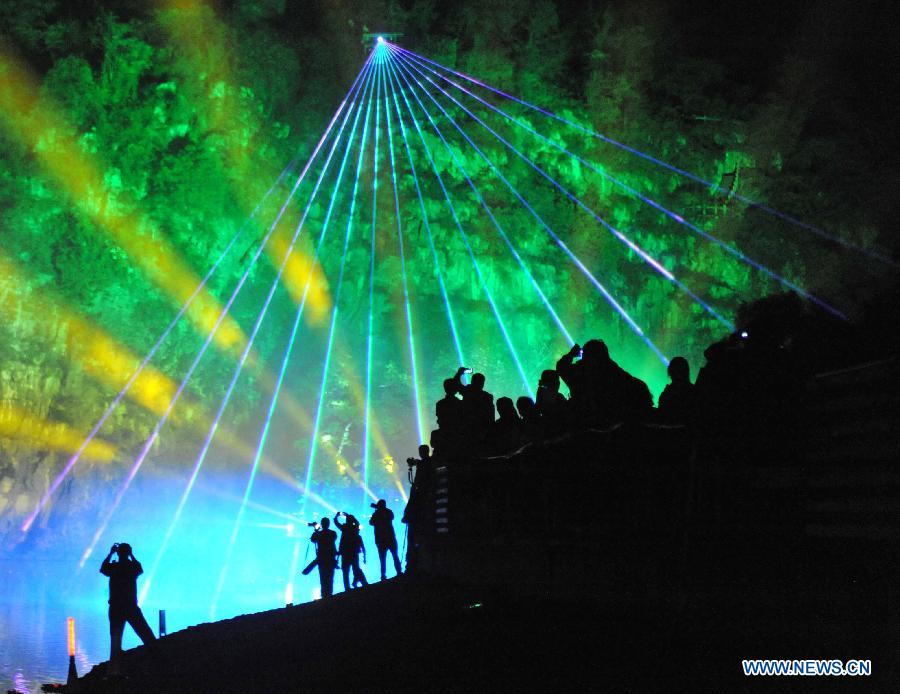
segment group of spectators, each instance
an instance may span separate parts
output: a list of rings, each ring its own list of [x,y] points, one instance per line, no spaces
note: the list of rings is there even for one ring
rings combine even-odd
[[[694,411],[694,386],[690,383],[688,362],[682,357],[676,357],[670,363],[668,370],[671,381],[661,396],[658,408],[654,408],[652,396],[646,384],[623,369],[611,357],[603,340],[593,339],[581,346],[577,344],[557,361],[556,368],[542,371],[535,397],[521,396],[515,402],[509,397],[494,398],[485,388],[485,375],[475,372],[467,385],[462,377],[471,370],[461,366],[454,376],[443,381],[445,395],[436,404],[435,410],[438,428],[433,432],[431,442],[436,456],[451,457],[461,452],[487,455],[511,452],[525,444],[588,428],[603,428],[619,422],[644,422],[655,421],[674,424],[688,424]],[[560,391],[561,382],[567,386],[570,394],[568,400]]]
[[[354,515],[339,511],[334,518],[334,524],[341,533],[339,541],[336,532],[330,529],[331,522],[327,517],[310,524],[314,528],[310,540],[316,550],[316,557],[304,570],[304,574],[311,572],[313,568],[318,568],[322,598],[333,594],[333,580],[335,571],[340,565],[345,591],[369,584],[359,563],[361,555],[365,563],[366,553],[359,521]],[[368,524],[374,528],[375,542],[378,551],[382,580],[386,580],[387,556],[391,555],[396,574],[402,574],[402,567],[398,554],[397,540],[393,525],[394,515],[383,499],[371,505],[374,511]]]

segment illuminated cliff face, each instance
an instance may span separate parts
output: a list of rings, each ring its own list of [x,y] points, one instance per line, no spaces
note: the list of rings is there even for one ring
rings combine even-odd
[[[78,518],[66,532],[98,537],[134,478],[170,479],[174,510],[210,467],[241,480],[236,496],[252,503],[254,474],[278,483],[310,514],[326,511],[336,497],[364,501],[401,493],[405,459],[433,428],[433,403],[460,362],[486,374],[488,391],[514,397],[534,390],[539,375],[574,343],[602,336],[616,360],[659,392],[665,381],[665,357],[686,355],[697,372],[704,347],[729,330],[739,303],[788,288],[808,292],[841,309],[849,303],[843,286],[860,272],[853,252],[741,202],[742,195],[819,221],[849,244],[870,248],[878,236],[874,218],[829,189],[830,179],[815,172],[841,147],[848,167],[864,157],[842,140],[802,137],[803,104],[753,100],[715,58],[684,55],[657,38],[668,30],[659,18],[629,24],[610,13],[592,18],[605,27],[597,39],[561,25],[553,6],[481,16],[451,42],[439,28],[418,37],[422,54],[523,96],[560,117],[549,117],[418,57],[381,43],[353,84],[366,54],[344,35],[288,34],[278,3],[241,3],[224,16],[202,2],[167,2],[148,15],[89,18],[33,7],[7,33],[20,43],[0,50],[0,197],[3,207],[0,271],[0,531],[11,543],[58,518]],[[595,136],[595,131],[699,175],[708,186]],[[320,9],[323,26],[347,19]]]

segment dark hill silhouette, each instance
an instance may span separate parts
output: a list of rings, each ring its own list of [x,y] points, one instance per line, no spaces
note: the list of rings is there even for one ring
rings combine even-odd
[[[871,659],[874,673],[864,681],[867,691],[896,691],[900,668],[896,649],[900,582],[900,475],[900,361],[893,357],[847,367],[852,331],[821,324],[791,297],[775,297],[743,311],[740,331],[710,347],[696,387],[699,416],[688,426],[661,422],[648,413],[599,427],[574,427],[560,433],[526,422],[524,442],[511,452],[475,442],[468,450],[452,437],[441,440],[448,452],[413,460],[416,480],[405,518],[410,522],[409,575],[317,602],[194,627],[160,639],[158,655],[140,647],[123,655],[127,680],[106,679],[106,664],[96,667],[80,683],[88,692],[599,691],[752,691],[760,682],[742,675],[741,659]],[[815,691],[847,691],[846,677],[815,678]]]

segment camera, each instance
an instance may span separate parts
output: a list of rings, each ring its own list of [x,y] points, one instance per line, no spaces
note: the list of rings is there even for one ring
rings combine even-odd
[[[411,458],[407,458],[407,463],[410,468],[414,467],[417,465],[418,461],[417,459],[410,457]]]
[[[379,506],[375,503],[370,503],[370,507],[374,509],[377,509],[378,507]]]
[[[318,522],[314,521],[312,522],[308,522],[307,525],[308,527],[317,528],[318,526]]]

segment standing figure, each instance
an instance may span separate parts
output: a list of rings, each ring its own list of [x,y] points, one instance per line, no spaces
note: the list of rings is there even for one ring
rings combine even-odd
[[[101,564],[100,573],[110,578],[109,586],[110,662],[115,668],[122,651],[122,639],[125,622],[129,623],[145,645],[152,646],[156,644],[156,638],[142,613],[137,601],[136,581],[138,576],[143,573],[142,566],[133,555],[131,546],[126,543],[112,545],[109,553]],[[117,555],[118,561],[112,561],[113,554]]]
[[[494,399],[492,394],[484,390],[485,376],[481,373],[474,373],[471,377],[471,382],[467,385],[462,383],[462,374],[472,371],[466,367],[459,367],[454,377],[457,391],[462,397],[461,409],[463,422],[465,426],[465,436],[467,441],[475,440],[480,442],[488,433],[494,422]]]
[[[418,564],[421,540],[425,537],[425,529],[434,525],[433,520],[433,513],[428,513],[433,506],[428,500],[433,498],[432,482],[434,475],[434,461],[428,445],[423,444],[419,446],[419,459],[407,458],[409,480],[411,487],[408,501],[402,517],[401,522],[407,524],[408,545],[406,558],[407,572],[415,571]]]
[[[330,521],[327,517],[321,519],[321,526],[315,528],[309,540],[316,546],[316,562],[319,573],[322,598],[329,597],[333,594],[333,580],[336,563],[337,552],[336,548],[337,534],[330,527]]]
[[[359,584],[364,586],[369,585],[359,565],[359,556],[362,551],[365,559],[365,551],[361,535],[359,522],[353,515],[342,512],[338,512],[335,517],[335,524],[342,531],[339,546],[344,589],[348,591]],[[351,567],[353,571],[353,580],[351,585],[349,578]],[[339,519],[342,514],[345,518],[344,524]]]
[[[663,422],[671,424],[693,424],[695,411],[695,395],[694,386],[690,380],[690,365],[684,357],[677,356],[670,361],[667,371],[672,382],[665,387],[659,398],[658,412]]]
[[[435,414],[438,428],[432,432],[431,441],[436,451],[440,451],[442,455],[452,457],[459,450],[464,431],[463,413],[462,409],[463,405],[462,400],[457,397],[457,380],[450,378],[443,381],[444,397],[437,401],[435,407]]]
[[[402,575],[402,566],[398,556],[396,535],[393,526],[394,513],[386,507],[386,501],[382,499],[372,506],[375,510],[370,520],[370,525],[374,527],[375,541],[379,556],[381,573],[381,580],[386,580],[386,556],[389,551],[392,556],[395,570],[397,575]]]
[[[543,426],[543,434],[549,437],[561,435],[567,429],[567,410],[568,402],[560,392],[560,378],[555,370],[544,370],[539,381],[536,397],[536,408],[541,418]]]
[[[511,453],[521,447],[527,440],[525,436],[524,423],[519,415],[511,398],[507,397],[499,397],[496,402],[498,418],[493,425],[491,437],[491,444],[492,452],[499,454]]]

